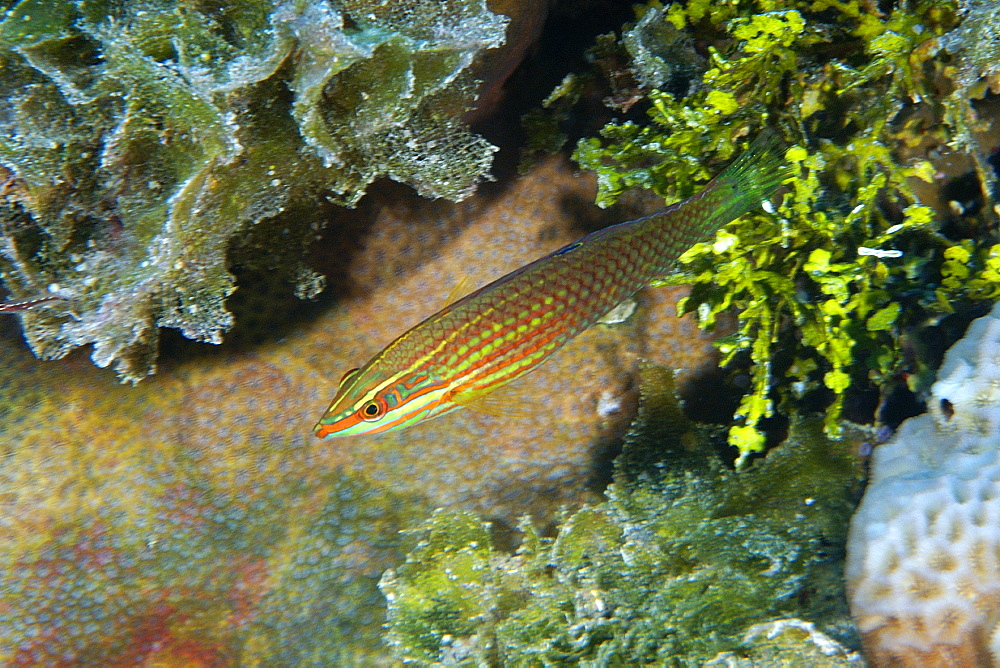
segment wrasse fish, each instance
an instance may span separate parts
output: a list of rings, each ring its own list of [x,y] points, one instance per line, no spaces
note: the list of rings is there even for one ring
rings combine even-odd
[[[0,313],[26,311],[36,306],[54,301],[63,301],[64,297],[52,296],[31,299],[4,301],[0,303]]]
[[[646,217],[604,228],[522,267],[456,301],[401,335],[361,368],[349,371],[341,380],[336,397],[313,431],[321,438],[383,432],[412,425],[466,406],[490,412],[489,394],[538,366],[556,351],[655,278],[669,274],[679,256],[693,244],[710,239],[719,228],[767,200],[788,175],[775,134],[765,133],[700,193]]]

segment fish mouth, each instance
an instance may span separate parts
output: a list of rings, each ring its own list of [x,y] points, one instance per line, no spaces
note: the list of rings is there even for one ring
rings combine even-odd
[[[328,424],[318,423],[314,429],[314,435],[320,439],[326,439],[333,435],[336,431],[333,426]]]

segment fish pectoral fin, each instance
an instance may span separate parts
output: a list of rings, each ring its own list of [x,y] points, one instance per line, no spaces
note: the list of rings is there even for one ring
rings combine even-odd
[[[480,390],[464,392],[451,397],[451,401],[466,408],[489,415],[517,419],[527,419],[535,417],[539,414],[538,407],[528,401],[509,385],[506,385],[490,391]]]
[[[638,303],[634,297],[629,297],[616,306],[598,321],[598,323],[609,325],[621,323],[629,319],[637,309]]]

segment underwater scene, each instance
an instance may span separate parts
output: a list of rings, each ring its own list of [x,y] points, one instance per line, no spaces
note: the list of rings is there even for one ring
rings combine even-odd
[[[134,0],[0,0],[0,666],[984,666],[1000,666],[1000,304],[1000,4],[991,0]]]

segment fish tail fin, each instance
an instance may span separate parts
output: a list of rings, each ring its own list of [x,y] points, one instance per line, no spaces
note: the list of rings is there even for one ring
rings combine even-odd
[[[717,207],[711,217],[715,222],[717,228],[752,210],[771,197],[784,180],[792,174],[784,159],[783,142],[774,131],[765,129],[751,145],[707,186],[706,190]]]

